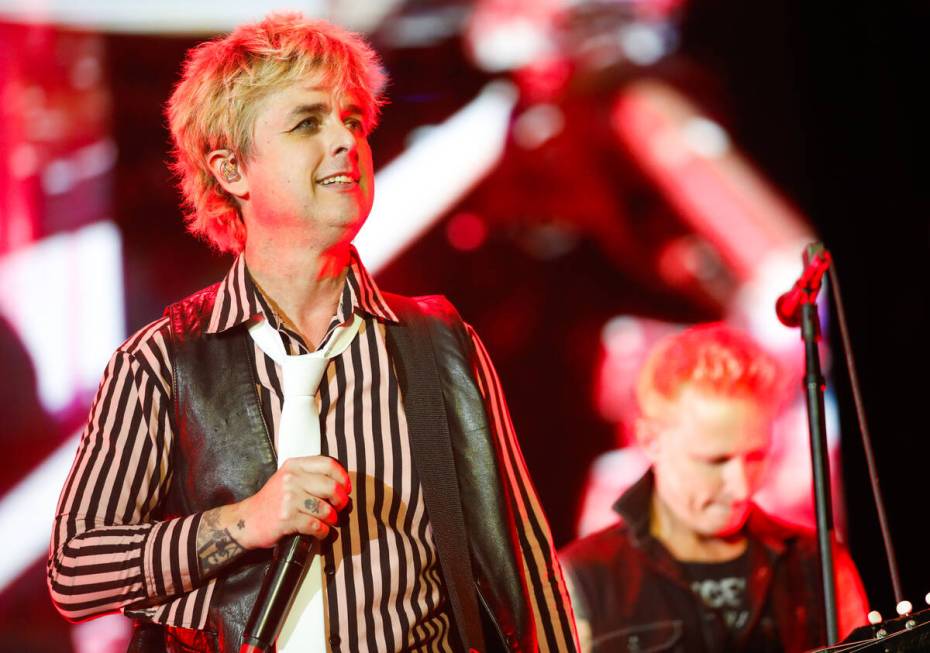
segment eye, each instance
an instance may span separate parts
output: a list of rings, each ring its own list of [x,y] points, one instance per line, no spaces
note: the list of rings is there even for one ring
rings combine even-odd
[[[301,120],[291,131],[304,130],[312,131],[319,129],[319,118],[310,116],[312,117],[307,117]]]
[[[363,122],[360,118],[356,117],[350,117],[345,119],[344,123],[351,131],[359,133],[365,133],[365,126]]]

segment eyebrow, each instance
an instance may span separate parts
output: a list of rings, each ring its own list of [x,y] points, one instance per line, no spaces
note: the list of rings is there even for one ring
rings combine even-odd
[[[289,112],[287,117],[288,121],[295,119],[300,116],[307,114],[320,113],[327,113],[330,109],[328,103],[319,103],[299,105]]]
[[[329,104],[324,102],[319,103],[299,105],[289,112],[288,117],[288,121],[295,119],[300,116],[308,114],[321,113],[327,113],[331,110]],[[346,106],[346,113],[359,115],[364,117],[365,113],[360,106],[354,104]]]

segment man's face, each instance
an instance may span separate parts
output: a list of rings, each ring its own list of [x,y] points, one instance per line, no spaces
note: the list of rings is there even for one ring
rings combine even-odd
[[[750,499],[757,488],[770,445],[771,433],[771,415],[767,408],[750,399],[721,397],[686,388],[667,413],[659,418],[644,418],[643,427],[650,432],[644,442],[647,454],[652,458],[658,497],[685,527],[704,537],[728,536],[739,530],[747,518]]]
[[[248,185],[248,210],[246,215],[258,230],[273,230],[283,234],[310,228],[323,240],[351,240],[367,218],[373,203],[373,163],[364,122],[364,114],[351,95],[343,95],[313,79],[297,82],[272,92],[261,101],[253,132],[253,149],[243,166]]]

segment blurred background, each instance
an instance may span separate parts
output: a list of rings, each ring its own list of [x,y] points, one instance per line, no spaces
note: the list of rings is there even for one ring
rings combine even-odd
[[[804,244],[822,239],[836,260],[907,599],[920,606],[930,586],[921,504],[930,433],[920,409],[928,392],[927,297],[930,237],[925,86],[927,4],[846,3],[834,9],[801,0],[336,0],[125,3],[114,0],[0,0],[0,439],[0,651],[73,652],[124,651],[128,623],[118,614],[72,627],[56,615],[46,594],[44,560],[54,507],[103,368],[114,348],[133,331],[159,316],[165,305],[221,278],[230,263],[184,233],[176,191],[167,169],[168,135],[161,111],[189,46],[275,9],[295,9],[363,31],[381,54],[392,81],[381,125],[371,138],[377,171],[376,207],[355,243],[383,288],[406,294],[445,293],[482,336],[500,373],[525,456],[559,546],[610,521],[609,504],[645,467],[629,436],[635,411],[630,390],[644,353],[657,338],[687,324],[721,318],[746,329],[780,358],[792,389],[776,426],[774,459],[758,501],[795,522],[812,524],[806,420],[799,393],[802,365],[799,333],[776,323],[773,301],[798,278]],[[832,307],[822,293],[831,457],[838,521],[865,581],[872,605],[888,616],[894,605]]]

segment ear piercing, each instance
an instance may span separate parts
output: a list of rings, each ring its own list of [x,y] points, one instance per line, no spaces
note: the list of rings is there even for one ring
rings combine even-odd
[[[220,170],[222,175],[226,182],[231,183],[239,180],[240,176],[236,164],[231,159],[227,159],[222,162]]]

